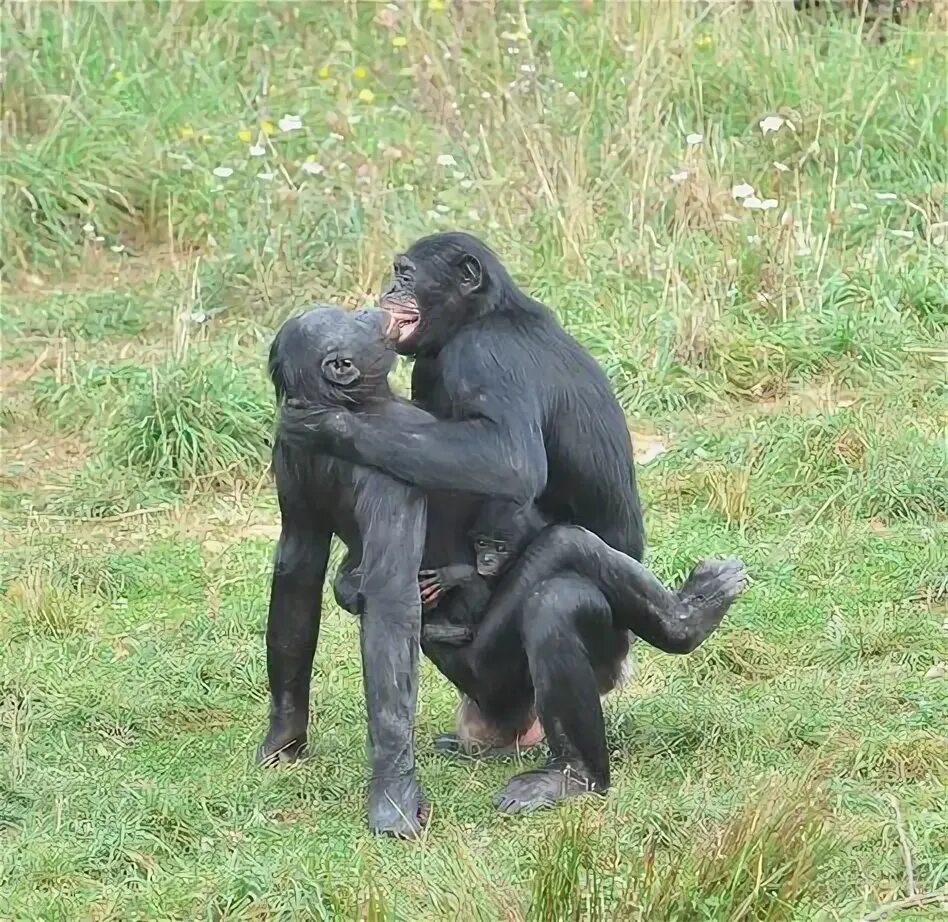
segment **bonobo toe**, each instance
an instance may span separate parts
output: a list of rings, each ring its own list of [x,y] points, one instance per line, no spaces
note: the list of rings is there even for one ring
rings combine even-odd
[[[530,812],[540,809],[551,807],[562,801],[587,794],[604,794],[608,786],[596,782],[568,767],[553,763],[540,768],[524,772],[513,777],[495,797],[495,806],[504,813],[513,814]]]
[[[372,783],[369,797],[368,820],[370,831],[375,834],[409,839],[418,837],[426,827],[430,813],[430,806],[415,778],[413,775],[388,781],[377,780]]]

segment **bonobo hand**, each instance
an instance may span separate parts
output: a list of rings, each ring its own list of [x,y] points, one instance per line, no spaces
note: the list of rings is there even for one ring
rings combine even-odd
[[[419,572],[419,585],[422,603],[427,609],[437,604],[444,592],[461,585],[476,575],[476,570],[473,566],[465,565],[453,565],[440,568],[423,570]]]
[[[295,398],[288,398],[281,408],[281,435],[291,443],[301,443],[310,450],[329,449],[346,444],[351,439],[353,428],[353,417],[350,412],[336,408],[330,409]]]

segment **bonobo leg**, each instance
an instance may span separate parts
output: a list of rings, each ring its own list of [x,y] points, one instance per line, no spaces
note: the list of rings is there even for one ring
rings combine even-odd
[[[741,560],[708,560],[698,563],[680,590],[668,590],[641,562],[611,547],[591,531],[572,525],[554,525],[544,530],[521,555],[494,593],[472,646],[473,667],[478,673],[513,643],[520,629],[520,611],[536,587],[558,574],[572,571],[600,589],[610,605],[616,627],[627,629],[657,648],[670,653],[690,653],[718,627],[729,607],[746,586],[747,573]]]
[[[508,813],[525,812],[552,805],[559,801],[588,793],[605,793],[610,781],[608,754],[597,673],[598,666],[615,665],[617,640],[609,602],[594,585],[573,576],[552,578],[530,597],[523,609],[521,624],[539,716],[547,735],[551,757],[545,766],[513,776],[494,800],[499,809]],[[628,651],[627,643],[619,645],[620,651]]]
[[[372,471],[359,485],[356,515],[363,540],[360,594],[364,603],[360,631],[364,689],[368,728],[367,747],[371,773],[368,804],[368,820],[371,831],[405,837],[416,837],[426,824],[430,808],[417,781],[414,748],[414,730],[419,674],[418,664],[421,627],[421,606],[417,575],[421,563],[425,540],[426,502],[423,496]]]
[[[295,522],[285,520],[276,552],[272,578],[267,629],[267,667],[271,698],[269,730],[257,751],[257,762],[294,761],[301,753],[306,745],[311,674],[320,625],[322,587],[328,561],[331,533],[314,531]]]

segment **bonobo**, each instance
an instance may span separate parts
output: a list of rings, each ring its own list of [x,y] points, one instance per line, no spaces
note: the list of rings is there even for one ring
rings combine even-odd
[[[533,504],[522,505],[509,500],[490,498],[481,503],[470,531],[470,542],[475,558],[475,565],[456,563],[439,568],[424,570],[419,574],[422,604],[427,608],[455,602],[468,613],[467,618],[479,622],[489,597],[489,590],[512,563],[549,522]],[[429,627],[427,636],[448,641],[448,636]],[[446,616],[445,620],[451,624],[462,624],[461,617]],[[459,592],[470,598],[463,601],[458,600]],[[473,639],[471,633],[466,639]]]
[[[593,575],[566,572],[532,586],[522,610],[512,614],[506,605],[489,606],[469,652],[474,658],[459,687],[478,705],[478,720],[513,738],[532,722],[534,698],[553,756],[545,767],[513,777],[496,800],[508,813],[534,809],[585,791],[604,791],[609,783],[608,753],[599,695],[613,687],[629,649],[629,631],[663,651],[688,653],[713,632],[744,585],[744,566],[737,560],[700,563],[679,593],[666,590],[638,563],[644,551],[644,532],[627,423],[604,373],[589,353],[560,326],[552,312],[518,288],[499,259],[483,242],[468,234],[453,231],[421,238],[394,261],[392,282],[380,299],[398,329],[397,351],[414,357],[412,399],[438,420],[402,422],[317,406],[284,406],[283,433],[295,445],[375,468],[423,490],[456,490],[532,503],[554,524],[583,526],[619,556],[610,559],[607,585],[617,592],[608,598],[584,552],[577,554]],[[516,563],[497,591],[518,582]],[[634,584],[615,586],[615,575]]]
[[[319,633],[322,590],[333,533],[339,536],[348,550],[335,584],[337,597],[361,617],[360,635],[371,769],[368,815],[371,830],[408,836],[417,834],[426,820],[427,804],[416,779],[413,737],[418,678],[418,647],[421,613],[417,574],[422,564],[426,522],[426,497],[418,490],[373,468],[343,463],[329,455],[302,451],[287,442],[278,426],[273,452],[273,466],[282,520],[273,572],[267,629],[267,666],[271,697],[270,726],[258,753],[258,761],[295,760],[306,744],[311,671]],[[345,406],[405,426],[428,414],[392,397],[387,378],[396,356],[386,334],[388,316],[377,310],[348,311],[325,305],[289,319],[280,329],[270,349],[269,370],[278,402],[299,398],[323,407]]]

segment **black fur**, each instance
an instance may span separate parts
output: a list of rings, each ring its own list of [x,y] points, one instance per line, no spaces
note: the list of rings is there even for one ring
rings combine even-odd
[[[564,331],[550,310],[518,289],[492,250],[469,234],[451,233],[422,238],[396,260],[394,281],[380,301],[400,325],[399,352],[416,356],[412,380],[413,401],[437,418],[437,422],[397,422],[343,411],[297,406],[283,409],[283,433],[293,444],[372,467],[422,490],[457,490],[532,504],[552,523],[502,579],[455,681],[496,725],[521,726],[536,703],[554,757],[546,769],[513,779],[497,801],[505,811],[529,810],[584,790],[603,790],[609,785],[609,766],[599,695],[614,686],[629,648],[629,630],[669,653],[689,651],[716,628],[728,604],[743,586],[743,569],[734,561],[709,574],[716,604],[706,603],[708,572],[696,570],[703,591],[683,608],[681,594],[669,592],[642,567],[644,532],[628,427],[603,371],[583,347]],[[509,599],[527,599],[516,611]]]

